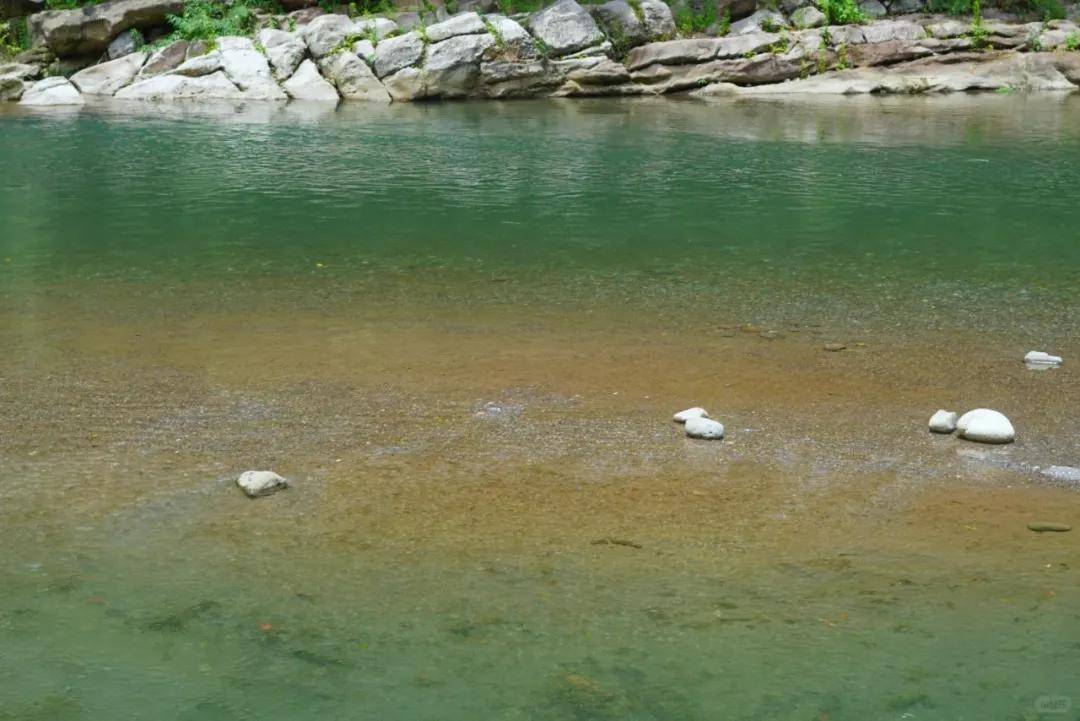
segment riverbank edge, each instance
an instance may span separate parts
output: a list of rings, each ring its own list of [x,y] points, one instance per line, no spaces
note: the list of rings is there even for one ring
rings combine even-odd
[[[955,92],[1075,92],[1080,86],[1080,28],[1068,20],[1022,23],[958,19],[936,15],[906,15],[861,24],[795,29],[784,15],[755,13],[724,36],[665,39],[675,34],[670,9],[659,0],[643,0],[644,20],[623,0],[599,6],[627,5],[623,16],[590,12],[573,0],[563,0],[544,10],[521,18],[467,11],[425,27],[404,28],[388,18],[353,19],[343,15],[318,15],[301,24],[288,17],[286,28],[264,27],[252,37],[222,37],[210,42],[178,40],[152,51],[137,50],[64,76],[39,78],[43,66],[28,62],[0,66],[0,98],[31,106],[79,105],[91,99],[112,98],[135,101],[301,100],[328,103],[350,100],[382,103],[448,99],[687,95],[702,99],[795,94],[913,94]],[[628,37],[650,40],[628,47]]]

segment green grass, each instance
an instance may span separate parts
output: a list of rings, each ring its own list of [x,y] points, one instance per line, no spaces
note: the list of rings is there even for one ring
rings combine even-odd
[[[825,14],[830,25],[861,24],[867,20],[865,13],[861,10],[855,0],[818,0],[819,9]]]
[[[688,35],[704,32],[717,22],[716,6],[710,4],[705,7],[702,12],[696,13],[687,3],[676,8],[674,14],[674,21],[679,35]]]

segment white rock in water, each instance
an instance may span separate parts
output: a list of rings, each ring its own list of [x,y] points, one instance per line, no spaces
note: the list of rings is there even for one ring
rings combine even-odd
[[[256,498],[272,494],[289,486],[289,481],[272,471],[246,471],[239,476],[237,483],[249,498]]]
[[[959,418],[957,425],[961,437],[969,440],[986,443],[1011,443],[1015,438],[1015,431],[1009,419],[999,412],[990,409],[980,408],[968,412]]]
[[[709,416],[708,412],[703,408],[699,407],[692,407],[674,414],[673,419],[675,423],[685,423],[692,418],[708,418]]]
[[[1052,366],[1060,365],[1063,361],[1061,357],[1051,355],[1045,352],[1039,351],[1030,351],[1025,355],[1024,360],[1027,365]]]
[[[954,432],[957,428],[957,423],[958,415],[954,412],[943,410],[939,410],[933,414],[929,421],[929,430],[935,433],[939,433],[948,434]]]
[[[693,438],[710,439],[723,439],[725,431],[724,427],[721,423],[702,416],[688,418],[685,423],[685,429],[686,435]]]
[[[1050,466],[1041,471],[1042,475],[1057,481],[1072,483],[1080,483],[1080,468],[1065,466]]]

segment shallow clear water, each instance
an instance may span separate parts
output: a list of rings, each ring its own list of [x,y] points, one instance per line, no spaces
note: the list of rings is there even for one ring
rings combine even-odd
[[[1080,718],[1080,553],[1076,533],[1032,534],[1028,521],[1080,522],[1080,493],[1041,484],[1038,465],[1080,465],[1080,333],[1080,99],[1013,96],[707,105],[671,101],[448,104],[403,107],[142,109],[115,105],[73,113],[0,111],[0,535],[0,719],[991,719]],[[1014,446],[991,449],[925,435],[925,420],[936,407],[1002,407],[1021,432]],[[672,411],[703,402],[729,427],[724,443],[689,443],[668,420]],[[252,503],[231,484],[237,472],[272,466],[296,481],[288,492]],[[1018,360],[1033,347],[1067,356],[1064,368],[1032,374]],[[824,354],[822,343],[840,340],[848,350]]]

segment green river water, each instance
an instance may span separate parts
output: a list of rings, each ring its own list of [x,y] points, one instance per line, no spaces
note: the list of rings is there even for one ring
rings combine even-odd
[[[0,109],[0,721],[702,720],[1080,720],[1080,492],[1039,483],[1038,465],[1080,465],[1080,98],[966,97],[791,104],[591,101],[323,107],[147,108],[114,105],[71,112]],[[925,436],[925,418],[944,405],[1001,407],[1018,425],[1020,440],[1004,450]],[[668,419],[675,409],[704,402],[730,429],[724,443],[688,443]],[[273,467],[296,481],[286,493],[250,502],[231,482],[242,469]],[[1067,356],[1063,368],[1032,373],[1018,361],[1031,348]],[[1032,534],[1032,520],[1072,523],[1071,533]],[[823,342],[841,340],[844,353],[821,353]]]

